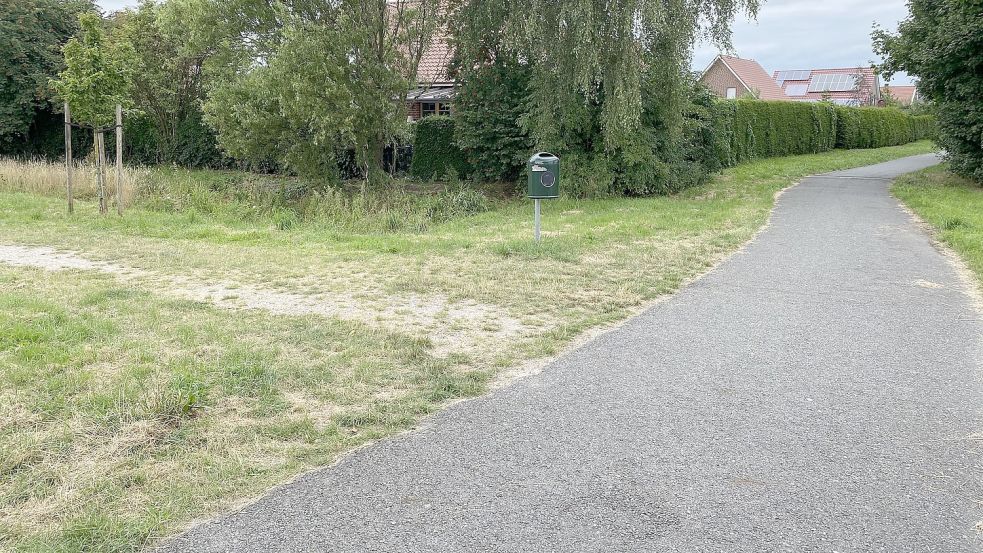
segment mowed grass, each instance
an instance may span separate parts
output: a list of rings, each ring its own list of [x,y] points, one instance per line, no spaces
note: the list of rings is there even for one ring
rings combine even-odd
[[[200,519],[232,507],[303,471],[330,463],[345,451],[408,428],[449,401],[481,394],[524,362],[556,354],[581,333],[621,319],[701,273],[748,240],[766,222],[775,193],[804,175],[864,165],[933,150],[929,142],[898,147],[763,160],[728,170],[708,184],[673,197],[544,202],[544,243],[533,244],[530,201],[499,202],[482,214],[429,224],[426,229],[354,232],[316,218],[282,226],[278,213],[241,216],[230,210],[131,208],[124,217],[99,217],[91,201],[80,201],[75,215],[67,216],[61,199],[35,193],[0,191],[0,243],[51,246],[162,277],[128,280],[92,271],[47,271],[0,265],[0,549],[19,551],[133,551]],[[194,281],[220,281],[320,298],[344,298],[369,311],[367,318],[275,314],[259,309],[233,311],[167,294],[175,275]],[[429,303],[492,307],[519,322],[505,341],[485,340],[483,325],[459,329],[469,346],[448,352],[435,347],[443,330],[386,324],[388,301],[416,297],[423,311]]]
[[[948,172],[946,163],[898,178],[893,187],[892,192],[923,219],[935,228],[939,239],[958,253],[977,277],[977,282],[983,286],[983,186]]]

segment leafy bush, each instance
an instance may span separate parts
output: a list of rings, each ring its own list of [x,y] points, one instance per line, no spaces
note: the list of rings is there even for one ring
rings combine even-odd
[[[980,94],[983,89],[983,74],[980,63],[983,46],[983,3],[976,1],[946,0],[912,0],[908,2],[909,16],[899,24],[897,34],[878,29],[874,33],[874,51],[885,60],[880,69],[886,76],[902,70],[919,79],[919,95],[933,103],[938,119],[939,141],[946,151],[950,161],[950,168],[955,172],[983,184],[983,112],[980,108]]]
[[[454,170],[459,175],[467,175],[470,169],[463,153],[455,141],[455,122],[451,117],[443,116],[431,116],[416,122],[413,158],[410,171],[413,176],[422,179],[433,179],[443,177],[450,170]]]
[[[473,168],[473,176],[488,181],[514,181],[522,174],[525,161],[533,146],[528,134],[522,129],[520,122],[526,110],[525,101],[529,80],[529,67],[514,63],[498,61],[494,64],[483,66],[464,80],[455,98],[455,139]]]

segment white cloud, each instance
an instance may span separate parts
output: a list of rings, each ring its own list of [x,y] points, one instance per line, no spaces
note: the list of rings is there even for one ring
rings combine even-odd
[[[742,16],[733,25],[733,45],[736,56],[756,59],[766,70],[854,67],[880,61],[873,53],[870,36],[874,22],[887,29],[894,30],[898,22],[907,16],[906,0],[869,0],[862,3],[855,0],[775,0],[762,4],[756,22]],[[719,51],[712,44],[702,43],[694,51],[693,68],[701,71]],[[892,84],[907,84],[912,80],[905,75],[895,75]]]

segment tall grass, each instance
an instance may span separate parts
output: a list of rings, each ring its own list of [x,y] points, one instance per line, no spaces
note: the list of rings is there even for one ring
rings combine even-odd
[[[344,187],[334,187],[289,176],[256,174],[239,171],[197,170],[162,166],[149,168],[124,167],[124,205],[156,212],[201,214],[225,223],[242,222],[265,223],[282,230],[305,225],[357,232],[426,232],[431,226],[454,218],[471,215],[487,210],[493,203],[486,194],[464,183],[458,182],[444,184],[422,183],[396,179],[376,187],[363,187],[360,182]],[[0,191],[14,191],[54,197],[65,197],[65,164],[47,162],[0,159]],[[88,163],[76,164],[73,174],[73,194],[81,201],[97,198],[95,167]],[[107,193],[111,198],[115,191],[115,167],[109,167]]]
[[[39,160],[26,161],[0,158],[0,191],[29,193],[48,196],[66,196],[66,165]],[[94,165],[87,163],[75,163],[73,171],[73,196],[81,200],[89,200],[97,197],[97,179]],[[144,179],[149,170],[124,167],[123,174],[123,197],[124,205],[132,205],[136,197],[137,183]],[[107,197],[114,197],[116,188],[116,172],[114,167],[107,167]]]

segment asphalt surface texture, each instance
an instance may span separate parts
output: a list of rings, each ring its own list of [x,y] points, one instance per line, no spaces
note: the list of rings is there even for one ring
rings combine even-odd
[[[474,551],[655,552],[983,552],[983,538],[977,525],[983,518],[983,323],[964,280],[889,192],[890,178],[937,163],[930,154],[809,178],[780,196],[769,226],[748,246],[696,282],[614,330],[557,359],[540,372],[482,398],[456,404],[428,420],[420,428],[357,451],[334,466],[309,473],[240,510],[197,526],[161,545],[161,552],[299,552],[303,551],[456,552]]]

